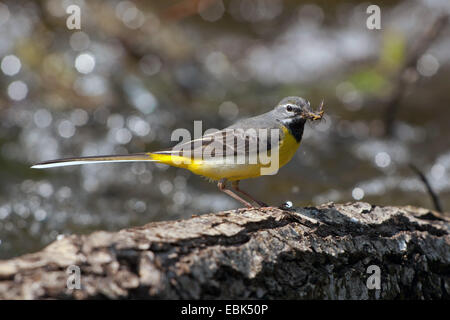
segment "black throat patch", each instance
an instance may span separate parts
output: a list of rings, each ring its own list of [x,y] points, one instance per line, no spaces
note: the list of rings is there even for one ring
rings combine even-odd
[[[301,141],[304,129],[304,126],[306,121],[307,120],[299,118],[301,119],[293,119],[290,121],[281,121],[282,123],[289,131],[294,137],[297,142]]]

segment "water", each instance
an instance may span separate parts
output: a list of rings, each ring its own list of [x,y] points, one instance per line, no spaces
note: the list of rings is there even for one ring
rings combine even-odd
[[[0,259],[38,250],[63,234],[86,233],[96,230],[116,230],[153,221],[187,218],[192,215],[236,208],[240,205],[217,190],[216,185],[184,170],[151,163],[104,164],[41,170],[30,170],[30,164],[45,160],[81,155],[118,154],[158,150],[172,146],[171,135],[175,128],[193,129],[193,120],[203,120],[203,128],[222,128],[241,118],[265,112],[287,95],[302,95],[315,106],[325,99],[325,121],[307,126],[301,146],[294,158],[276,175],[243,181],[240,186],[264,202],[278,206],[290,200],[296,206],[314,205],[330,201],[343,202],[359,200],[381,205],[414,205],[432,208],[432,203],[421,181],[409,167],[410,161],[421,168],[440,198],[445,209],[450,208],[449,92],[450,30],[434,44],[416,67],[423,76],[402,102],[394,136],[383,138],[383,111],[380,99],[390,91],[390,79],[403,60],[405,43],[422,29],[410,23],[419,16],[423,25],[429,24],[437,13],[450,9],[439,9],[437,0],[413,5],[405,1],[382,9],[386,14],[383,31],[370,31],[365,28],[364,7],[338,3],[333,8],[279,2],[267,15],[251,7],[237,13],[235,0],[229,6],[213,8],[199,16],[168,20],[161,18],[171,12],[167,7],[133,6],[131,2],[101,2],[81,5],[87,22],[81,31],[69,31],[59,24],[64,18],[56,0],[41,6],[30,2],[10,1],[0,5],[0,57],[2,61],[0,78]]]

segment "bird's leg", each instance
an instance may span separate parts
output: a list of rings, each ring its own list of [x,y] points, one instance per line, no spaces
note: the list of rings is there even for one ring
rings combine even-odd
[[[259,205],[259,206],[263,207],[267,207],[269,206],[265,203],[256,199],[246,192],[240,189],[239,186],[239,180],[235,180],[237,181],[233,181],[232,184],[233,189],[240,193],[244,195]]]
[[[218,182],[218,189],[230,196],[243,204],[248,208],[252,208],[253,206],[248,202],[236,194],[232,191],[226,188],[226,179],[223,179]]]

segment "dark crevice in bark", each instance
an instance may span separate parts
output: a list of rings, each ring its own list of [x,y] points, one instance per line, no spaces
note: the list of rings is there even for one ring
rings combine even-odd
[[[97,232],[87,236],[70,236],[54,243],[40,252],[0,262],[0,298],[115,299],[134,298],[169,299],[189,298],[234,299],[416,299],[449,298],[450,278],[450,252],[449,223],[446,218],[436,218],[435,213],[421,208],[378,207],[365,203],[332,204],[286,211],[274,208],[233,210],[180,221],[160,222],[116,232]],[[81,290],[66,289],[67,276],[66,268],[74,264],[81,268]],[[370,290],[366,287],[367,269],[372,264],[381,269],[381,290]]]

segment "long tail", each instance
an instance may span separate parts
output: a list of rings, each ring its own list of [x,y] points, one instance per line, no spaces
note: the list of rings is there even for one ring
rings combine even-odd
[[[96,156],[88,157],[70,158],[54,160],[39,163],[32,166],[31,168],[40,169],[56,167],[76,165],[86,164],[101,163],[127,162],[146,161],[160,161],[153,159],[151,153],[137,153],[139,154],[121,155],[114,155]]]

